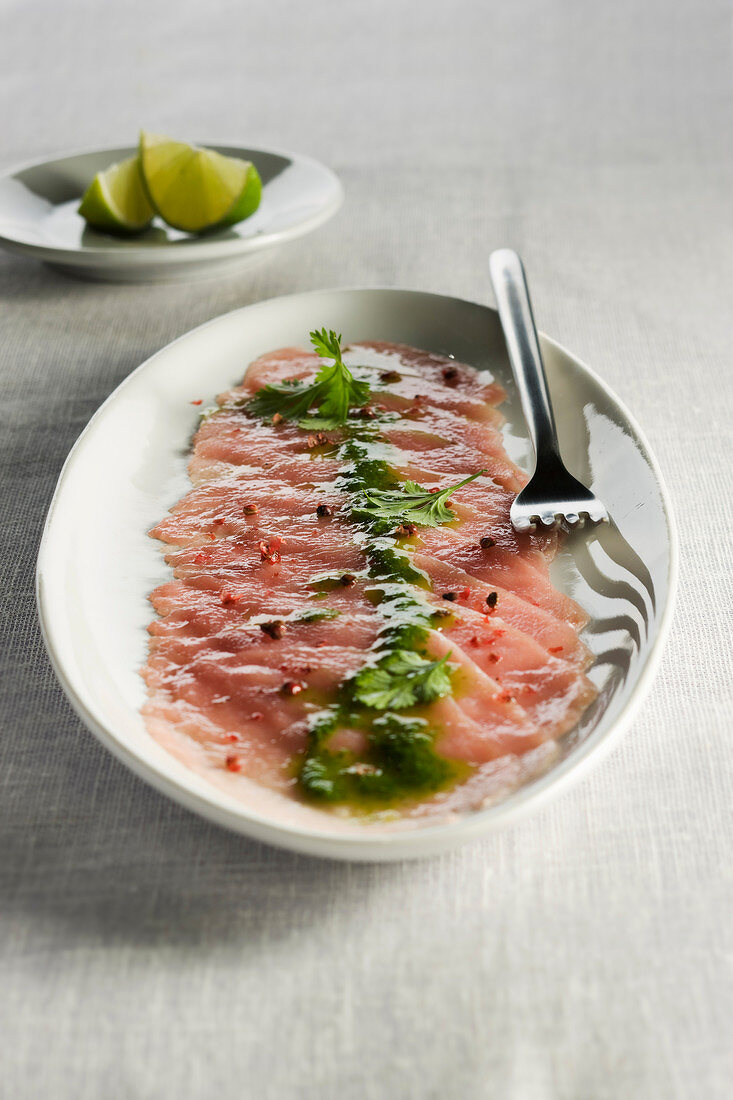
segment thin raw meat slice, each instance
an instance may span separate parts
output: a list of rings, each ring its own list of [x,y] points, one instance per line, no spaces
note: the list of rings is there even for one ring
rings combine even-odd
[[[445,698],[433,704],[435,720],[439,730],[436,745],[437,750],[447,758],[465,762],[475,767],[508,754],[523,753],[535,747],[543,741],[542,735],[526,716],[519,721],[516,716],[518,708],[516,704],[496,702],[489,708],[460,706],[455,699]]]
[[[400,381],[389,382],[389,393],[424,401],[426,393],[433,405],[454,410],[469,418],[474,411],[479,419],[484,419],[484,409],[500,404],[505,396],[504,390],[493,378],[453,359],[405,346],[375,341],[366,341],[350,345],[344,359],[353,368],[362,363],[379,374],[399,373],[401,377]]]
[[[486,600],[495,593],[497,598],[493,606],[504,621],[524,632],[537,641],[550,653],[558,654],[578,667],[586,667],[589,660],[589,654],[572,626],[534,603],[524,599],[502,586],[478,580],[452,562],[440,560],[418,551],[414,556],[414,564],[431,577],[434,592],[439,595],[450,593],[459,604],[483,613],[491,609]]]
[[[318,516],[317,508],[326,505],[332,515],[343,507],[347,497],[335,488],[334,482],[320,482],[311,489],[302,486],[297,489],[285,482],[271,478],[254,480],[250,474],[239,474],[226,479],[203,483],[182,499],[161,522],[154,527],[151,533],[163,542],[184,544],[202,535],[217,537],[256,530],[267,524],[300,528],[304,522],[317,533],[325,530],[329,516]]]
[[[150,627],[150,654],[144,673],[150,696],[144,710],[151,733],[176,754],[234,782],[239,774],[287,794],[297,794],[296,764],[309,743],[309,725],[348,677],[375,661],[374,645],[385,623],[375,599],[381,582],[370,580],[337,461],[344,432],[307,433],[291,422],[263,423],[250,416],[246,402],[263,384],[313,378],[323,361],[311,352],[286,347],[250,365],[241,384],[218,396],[219,411],[202,419],[188,466],[194,487],[150,533],[164,543],[174,578],[150,596],[158,617]],[[508,760],[536,757],[544,741],[560,736],[577,721],[596,691],[582,673],[589,657],[577,634],[585,619],[578,606],[551,586],[547,566],[557,547],[555,535],[516,536],[508,519],[511,499],[527,478],[505,455],[498,408],[504,393],[491,378],[442,355],[371,341],[351,347],[344,357],[358,377],[369,378],[373,392],[369,405],[399,414],[381,421],[382,450],[398,476],[438,489],[482,468],[489,472],[454,494],[455,524],[419,528],[402,545],[430,585],[424,595],[438,609],[452,610],[443,629],[428,632],[425,652],[435,658],[447,655],[453,669],[453,693],[425,707],[440,753],[477,769],[456,793],[427,798],[418,808],[475,805]],[[365,752],[369,734],[342,720],[329,739],[333,751]]]
[[[230,410],[225,409],[203,422],[197,434],[196,452],[189,469],[198,481],[220,476],[227,467],[243,467],[256,476],[265,476],[286,481],[294,486],[334,478],[338,472],[332,457],[327,457],[316,443],[315,434],[309,447],[308,438],[293,425],[287,424],[268,429],[238,409]]]
[[[422,560],[428,557],[447,562],[479,581],[511,591],[523,599],[540,607],[578,629],[585,625],[587,617],[578,604],[553,586],[542,563],[528,561],[525,557],[497,547],[487,553],[476,543],[464,543],[457,533],[450,532],[446,535],[447,528],[431,528],[422,536],[422,545],[419,556]]]
[[[527,713],[546,738],[558,738],[574,726],[594,695],[596,690],[587,678],[578,675],[576,667],[559,656],[549,656],[546,649],[525,633],[510,626],[499,617],[479,613],[463,606],[454,606],[451,622],[442,630],[449,643],[456,642],[486,674],[493,677],[503,691],[508,692]]]
[[[269,384],[281,383],[289,379],[300,379],[314,374],[322,366],[322,361],[314,352],[295,347],[285,347],[266,354],[255,360],[248,366],[241,385],[219,396],[221,403],[244,394],[252,395],[259,389]]]

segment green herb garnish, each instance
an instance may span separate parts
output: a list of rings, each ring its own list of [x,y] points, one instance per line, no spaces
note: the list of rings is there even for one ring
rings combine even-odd
[[[375,666],[362,669],[353,680],[353,698],[366,707],[382,710],[390,709],[402,710],[412,706],[429,703],[451,692],[450,667],[447,663],[449,654],[438,660],[430,661],[412,650],[393,650]]]
[[[336,609],[330,608],[321,608],[323,609],[306,610],[297,613],[292,621],[304,623],[311,623],[333,619],[339,616],[340,612]]]
[[[331,751],[324,743],[338,723],[337,715],[326,712],[314,722],[312,752],[303,763],[299,775],[299,783],[302,791],[315,801],[325,803],[346,802],[368,811],[400,802],[406,798],[430,795],[448,784],[466,776],[470,771],[469,766],[441,757],[434,748],[435,732],[425,720],[388,711],[373,719],[368,737],[367,759],[359,759],[352,753],[343,750]]]
[[[278,414],[284,419],[298,420],[300,427],[309,430],[329,430],[347,423],[350,408],[363,406],[370,396],[369,382],[357,380],[343,361],[341,346],[341,335],[325,329],[310,332],[311,341],[318,355],[333,362],[322,366],[310,384],[299,380],[263,386],[249,402],[249,409],[256,415],[268,418]],[[314,408],[318,411],[316,416],[306,415]]]
[[[436,492],[431,492],[413,481],[407,480],[399,489],[364,489],[363,494],[366,503],[361,510],[376,519],[393,519],[425,526],[435,527],[456,520],[455,513],[448,507],[447,502],[452,493],[484,474],[486,470],[480,470],[455,484]]]
[[[442,731],[424,707],[453,692],[455,664],[449,663],[450,653],[436,661],[430,657],[431,632],[444,626],[451,613],[428,602],[423,591],[431,588],[430,578],[417,567],[408,548],[399,545],[401,522],[435,526],[458,519],[447,503],[451,493],[480,476],[483,470],[434,493],[413,482],[402,483],[396,469],[400,460],[399,449],[385,439],[381,420],[351,420],[344,438],[334,446],[339,468],[334,486],[345,496],[342,512],[352,526],[352,544],[364,556],[364,567],[356,576],[365,583],[362,594],[377,610],[382,623],[364,665],[343,679],[332,695],[324,699],[325,709],[309,716],[308,744],[294,763],[293,774],[304,797],[321,803],[346,804],[356,811],[374,812],[433,794],[471,775],[472,766],[443,757],[438,747]],[[351,408],[369,395],[366,383],[351,382],[364,388],[342,402],[340,409],[328,404],[327,387],[320,389],[325,371],[341,389],[344,383],[339,335],[324,331],[311,334],[316,350],[334,363],[320,371],[310,386],[294,383],[264,388],[255,397],[257,411],[296,418],[302,428],[318,430],[343,423]],[[326,572],[309,578],[310,599],[327,601],[330,594],[344,585],[345,574]],[[360,731],[365,739],[356,749],[341,747],[331,739],[340,728]],[[291,617],[296,621],[318,621],[320,608],[313,612]]]

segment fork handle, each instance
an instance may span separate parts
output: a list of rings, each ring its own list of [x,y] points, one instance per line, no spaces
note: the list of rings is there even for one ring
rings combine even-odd
[[[489,259],[490,273],[509,356],[520,394],[522,406],[537,464],[560,457],[555,421],[533,315],[523,264],[517,253],[512,250],[503,249],[492,252]]]

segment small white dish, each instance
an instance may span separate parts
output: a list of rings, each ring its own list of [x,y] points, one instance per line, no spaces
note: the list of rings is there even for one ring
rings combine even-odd
[[[263,178],[262,204],[251,217],[232,227],[196,237],[172,229],[156,217],[152,227],[137,237],[116,237],[90,228],[76,211],[82,195],[97,172],[136,153],[135,147],[119,147],[75,153],[9,170],[0,177],[0,247],[40,260],[73,275],[105,281],[126,282],[180,281],[216,276],[257,264],[277,246],[315,230],[335,213],[343,201],[343,187],[334,173],[318,161],[296,154],[228,145],[213,145],[220,153],[252,161]]]
[[[309,330],[324,325],[343,333],[346,342],[375,339],[406,343],[450,355],[491,373],[507,388],[505,441],[511,457],[523,465],[530,458],[526,434],[495,310],[476,304],[422,292],[385,289],[318,291],[262,302],[219,317],[171,343],[132,373],[105,402],[77,441],[60,476],[43,535],[37,570],[38,607],[49,655],[73,707],[104,744],[140,776],[187,807],[230,829],[301,852],[346,859],[380,860],[429,855],[508,824],[564,788],[629,725],[651,682],[671,620],[677,569],[677,540],[668,497],[655,461],[635,421],[602,381],[567,351],[545,336],[540,338],[567,466],[606,502],[613,523],[570,537],[554,563],[554,583],[581,603],[592,616],[584,637],[597,659],[591,673],[600,693],[578,727],[525,776],[508,773],[499,798],[479,811],[451,820],[394,828],[365,825],[301,805],[250,783],[251,800],[240,802],[184,766],[149,736],[139,712],[145,697],[139,670],[146,657],[146,627],[153,617],[147,594],[170,574],[148,530],[187,489],[186,459],[199,414],[189,402],[208,399],[240,380],[249,360],[280,345],[307,344]]]

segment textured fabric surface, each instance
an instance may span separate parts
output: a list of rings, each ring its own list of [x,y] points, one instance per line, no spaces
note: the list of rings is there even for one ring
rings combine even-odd
[[[709,0],[620,0],[616,2],[339,0],[98,4],[93,0],[2,0],[0,162],[3,166],[58,150],[133,140],[137,127],[295,149],[326,159],[343,176],[348,202],[328,227],[284,250],[254,274],[191,286],[117,287],[76,282],[20,258],[0,257],[2,464],[0,843],[0,1096],[59,1100],[231,1098],[357,1100],[500,1097],[521,1100],[671,1100],[731,1096],[731,620],[730,523],[733,101],[728,3]],[[601,766],[553,805],[511,830],[441,858],[389,866],[351,866],[308,860],[257,845],[209,826],[150,790],[107,754],[71,713],[46,661],[35,618],[32,575],[42,522],[63,459],[92,412],[137,363],[192,326],[249,300],[329,285],[388,284],[488,298],[487,252],[499,245],[517,246],[527,261],[540,325],[596,368],[639,417],[669,481],[682,533],[681,589],[677,617],[658,679],[632,730]]]

